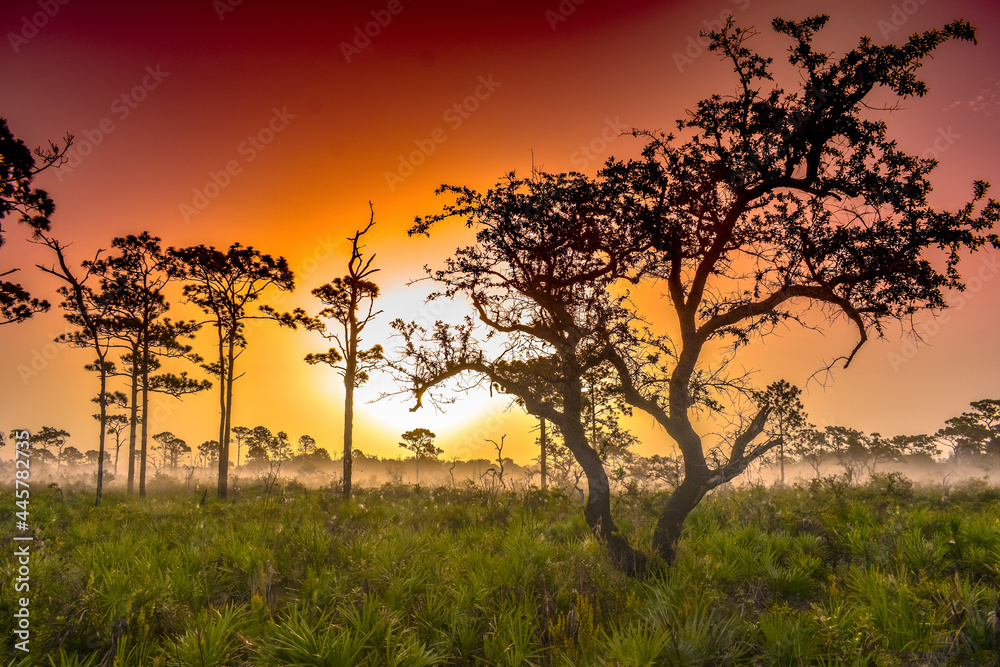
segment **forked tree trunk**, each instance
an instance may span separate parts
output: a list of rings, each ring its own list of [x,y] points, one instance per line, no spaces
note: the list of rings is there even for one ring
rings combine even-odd
[[[654,551],[668,564],[672,563],[676,555],[676,545],[680,538],[686,518],[713,486],[709,485],[698,475],[687,474],[682,482],[670,495],[659,517],[653,536],[652,546]]]
[[[560,425],[566,444],[585,473],[588,484],[588,496],[584,514],[588,525],[598,539],[605,543],[614,566],[629,575],[640,577],[645,574],[648,562],[646,555],[634,549],[622,534],[612,518],[610,504],[610,485],[606,472],[598,454],[588,443],[581,419],[581,393],[577,385],[576,391],[568,388],[564,394],[564,423]]]

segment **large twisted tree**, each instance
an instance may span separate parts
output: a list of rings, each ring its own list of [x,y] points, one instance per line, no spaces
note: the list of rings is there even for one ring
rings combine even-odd
[[[658,198],[650,236],[660,252],[647,268],[667,286],[667,310],[680,326],[675,362],[667,375],[667,401],[658,403],[630,383],[624,367],[638,365],[621,359],[624,391],[632,404],[650,413],[676,442],[685,459],[685,479],[668,500],[654,533],[653,550],[670,559],[685,517],[709,490],[740,473],[769,443],[753,447],[769,416],[766,404],[732,437],[729,460],[713,467],[706,461],[702,438],[691,423],[692,383],[707,345],[722,341],[739,347],[774,330],[777,324],[801,323],[810,308],[825,313],[828,322],[845,319],[857,328],[857,344],[840,359],[846,368],[870,335],[883,335],[886,322],[903,320],[920,310],[945,308],[946,289],[965,289],[957,268],[964,253],[1000,243],[993,230],[1000,208],[994,200],[985,201],[988,184],[976,182],[971,203],[956,212],[938,211],[927,202],[935,161],[907,155],[888,135],[883,111],[870,108],[868,100],[878,88],[902,98],[925,95],[928,87],[916,76],[923,59],[948,39],[974,40],[974,28],[962,21],[912,37],[903,45],[875,46],[868,37],[840,58],[813,49],[813,37],[829,19],[823,15],[798,22],[775,19],[773,29],[791,39],[789,62],[796,70],[800,88],[789,92],[773,85],[771,62],[747,48],[750,32],[731,25],[711,35],[711,48],[731,64],[740,82],[735,94],[704,99],[677,128],[685,136],[651,135],[643,161],[657,177],[636,187]],[[608,170],[633,169],[632,165],[610,164]]]
[[[821,312],[829,323],[844,319],[857,329],[858,343],[837,360],[847,367],[868,338],[922,310],[945,308],[945,290],[964,288],[958,266],[963,254],[1000,243],[993,229],[1000,213],[984,182],[974,183],[971,203],[954,212],[936,210],[927,202],[934,161],[905,154],[888,135],[884,110],[870,106],[875,90],[905,98],[924,95],[928,88],[916,75],[924,58],[949,39],[974,41],[974,29],[962,20],[911,38],[903,45],[876,46],[868,38],[839,58],[813,49],[813,37],[829,19],[823,15],[798,22],[775,19],[772,28],[791,39],[789,62],[798,88],[789,92],[773,84],[772,61],[749,50],[752,32],[729,25],[710,35],[711,47],[731,65],[739,81],[734,93],[705,99],[678,126],[677,135],[635,132],[649,140],[640,160],[610,161],[594,182],[578,175],[544,178],[548,192],[517,200],[516,192],[539,187],[536,181],[508,181],[486,195],[454,187],[459,202],[438,216],[418,221],[415,232],[426,232],[431,222],[460,214],[480,230],[474,247],[461,250],[433,277],[445,285],[444,296],[466,295],[493,336],[517,336],[517,345],[505,341],[490,358],[467,326],[451,328],[439,323],[428,346],[415,344],[419,330],[401,322],[413,388],[419,400],[433,385],[471,371],[523,399],[528,410],[555,423],[586,472],[590,485],[587,520],[622,565],[642,568],[605,511],[606,477],[578,425],[576,388],[583,371],[603,363],[614,366],[626,401],[652,416],[675,442],[684,459],[684,479],[667,500],[653,536],[653,552],[671,561],[686,516],[711,489],[743,472],[750,463],[781,443],[778,437],[759,442],[771,411],[766,403],[741,412],[712,391],[715,387],[734,387],[722,370],[707,365],[707,351],[728,345],[733,351],[772,332],[777,325],[804,324],[807,311]],[[677,332],[672,341],[640,331],[622,296],[622,280],[655,282],[664,292],[663,309],[641,314]],[[694,416],[700,407],[726,411],[732,425],[709,457]],[[559,412],[531,398],[541,381],[565,388]],[[548,359],[550,376],[520,373],[528,357]]]
[[[420,220],[410,233],[426,233],[433,224],[456,215],[476,229],[476,244],[456,251],[442,269],[429,274],[443,289],[432,298],[464,297],[470,301],[487,333],[478,338],[471,318],[455,328],[440,322],[430,331],[398,319],[392,324],[403,339],[403,362],[392,364],[413,390],[418,408],[426,398],[435,402],[450,400],[431,389],[450,380],[464,390],[483,382],[518,399],[528,412],[553,424],[586,474],[589,494],[584,512],[589,526],[608,545],[617,564],[635,573],[645,568],[645,556],[633,549],[618,529],[611,515],[609,480],[595,443],[588,442],[585,375],[607,362],[607,332],[627,326],[633,315],[609,290],[617,280],[629,277],[642,257],[641,224],[635,217],[626,179],[592,181],[582,175],[550,175],[538,173],[531,179],[517,179],[513,174],[484,195],[465,188],[445,188],[457,195],[457,202],[441,214]]]

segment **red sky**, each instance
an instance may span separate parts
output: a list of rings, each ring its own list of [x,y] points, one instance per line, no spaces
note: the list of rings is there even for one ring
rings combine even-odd
[[[167,3],[6,0],[0,8],[1,113],[16,136],[33,146],[73,133],[76,153],[71,164],[37,179],[58,203],[53,230],[79,262],[120,235],[149,230],[169,245],[210,244],[225,248],[235,240],[287,258],[297,270],[297,290],[281,304],[316,309],[308,290],[343,273],[348,234],[367,221],[368,200],[374,203],[377,223],[367,245],[377,256],[385,314],[367,342],[391,345],[384,325],[395,316],[413,319],[460,318],[461,306],[439,313],[422,305],[423,286],[406,287],[426,263],[439,264],[463,238],[461,228],[445,227],[431,239],[409,239],[404,233],[415,215],[433,213],[444,203],[432,193],[441,182],[486,188],[509,170],[527,173],[532,163],[546,170],[596,172],[604,158],[636,156],[642,144],[617,134],[622,128],[666,129],[701,97],[734,89],[731,71],[699,45],[699,34],[729,14],[761,31],[755,46],[781,62],[786,45],[768,30],[771,18],[833,14],[820,42],[829,49],[846,51],[865,33],[881,44],[964,17],[979,28],[979,45],[948,43],[922,71],[932,91],[889,117],[891,131],[907,151],[939,157],[934,202],[943,207],[962,204],[976,178],[996,181],[1000,140],[993,129],[1000,114],[1000,11],[994,3],[868,0],[841,2],[617,2],[606,0],[487,2],[300,2],[266,3],[262,0],[193,0]],[[844,424],[885,434],[934,431],[976,399],[999,396],[1000,355],[995,334],[1000,304],[1000,260],[995,253],[969,259],[970,289],[939,319],[921,318],[927,344],[916,347],[893,329],[887,341],[868,343],[849,370],[837,372],[826,387],[810,382],[805,399],[815,424]],[[326,348],[318,336],[265,325],[254,330],[242,362],[247,375],[237,384],[234,423],[310,435],[333,452],[339,449],[342,405],[337,376],[329,369],[305,365],[303,355]],[[55,308],[28,323],[0,329],[3,428],[63,427],[80,450],[94,448],[93,379],[82,370],[90,355],[50,343],[65,327]],[[396,455],[398,434],[417,425],[432,428],[449,458],[489,454],[483,440],[507,433],[516,460],[528,460],[531,421],[483,397],[469,397],[447,416],[409,412],[401,401],[359,406],[355,444],[371,454]],[[790,331],[748,351],[741,362],[759,370],[761,384],[783,377],[802,387],[822,363],[850,349],[853,333],[847,326],[820,333]],[[193,446],[217,436],[215,392],[176,402],[167,398],[152,416],[154,433],[169,429]],[[22,283],[53,301],[55,284],[32,267],[48,258],[9,220],[0,267],[20,266]],[[662,433],[642,422],[637,430],[646,455],[667,447]],[[375,397],[389,382],[378,379],[358,394],[361,402]],[[377,19],[368,42],[354,39]]]

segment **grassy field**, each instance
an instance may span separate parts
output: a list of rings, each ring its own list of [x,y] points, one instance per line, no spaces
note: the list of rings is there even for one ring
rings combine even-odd
[[[248,488],[223,503],[193,491],[135,499],[112,494],[95,510],[91,494],[52,488],[31,497],[30,654],[14,650],[17,563],[8,545],[2,556],[0,653],[5,665],[225,666],[229,665],[996,665],[1000,659],[1000,492],[975,481],[953,488],[913,489],[904,478],[882,476],[860,488],[829,480],[791,489],[728,489],[708,497],[690,518],[677,562],[646,581],[630,580],[607,566],[602,548],[588,533],[579,504],[557,492],[496,493],[474,488],[433,489],[398,486],[359,490],[354,501],[342,502],[331,489],[308,490],[293,481],[272,489]],[[661,495],[639,491],[620,496],[616,510],[634,543],[647,545]],[[3,543],[13,545],[14,494],[4,492]]]

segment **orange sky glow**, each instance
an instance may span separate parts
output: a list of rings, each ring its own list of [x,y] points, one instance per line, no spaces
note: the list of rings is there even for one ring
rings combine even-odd
[[[388,324],[393,319],[458,321],[469,311],[461,304],[424,304],[427,282],[407,286],[470,237],[458,223],[440,225],[428,239],[405,235],[415,216],[437,212],[446,201],[433,193],[442,182],[486,189],[510,170],[596,173],[605,159],[637,157],[642,141],[620,134],[631,128],[666,130],[702,97],[735,88],[732,72],[701,45],[699,34],[729,16],[761,30],[754,45],[781,66],[787,44],[770,32],[770,19],[832,14],[819,44],[843,53],[864,33],[882,44],[965,17],[977,27],[979,44],[946,43],[921,71],[931,90],[925,98],[907,100],[886,120],[904,150],[938,159],[932,203],[953,208],[967,201],[974,178],[1000,183],[995,157],[1000,153],[1000,6],[988,1],[850,0],[843,2],[733,0],[669,1],[564,0],[463,2],[198,0],[163,3],[8,0],[0,8],[1,113],[14,135],[34,147],[71,133],[76,137],[70,163],[35,180],[57,202],[52,229],[78,265],[117,236],[149,230],[168,246],[245,244],[288,259],[296,274],[296,292],[261,302],[318,311],[309,290],[343,274],[351,245],[345,238],[367,222],[370,199],[377,223],[366,239],[366,251],[376,253],[382,314],[364,340],[392,349]],[[739,359],[761,385],[782,378],[805,388],[804,403],[816,425],[841,424],[886,435],[933,432],[975,400],[1000,397],[1000,351],[996,334],[1000,310],[1000,254],[984,251],[962,264],[970,288],[951,297],[952,309],[916,319],[921,344],[898,327],[866,345],[848,370],[838,370],[828,382],[806,381],[826,362],[851,350],[857,334],[846,323],[818,332],[791,328],[750,347]],[[250,331],[234,402],[234,424],[311,435],[334,455],[341,449],[343,389],[332,368],[304,364],[303,356],[329,347],[318,335],[263,323]],[[96,448],[95,377],[82,369],[93,355],[51,342],[67,328],[59,308],[0,330],[0,427],[36,430],[45,425],[65,428],[80,451]],[[357,393],[355,445],[367,453],[396,457],[401,432],[421,425],[435,431],[447,458],[489,457],[493,448],[484,440],[507,434],[512,458],[523,464],[535,457],[533,419],[484,390],[460,398],[445,415],[411,411],[405,398],[368,402],[396,387],[379,375]],[[219,436],[215,389],[183,400],[155,398],[150,433],[170,430],[193,446]],[[57,304],[56,282],[33,267],[51,261],[45,250],[27,243],[27,228],[7,219],[0,271],[20,266],[17,278],[34,294]],[[672,449],[664,433],[649,421],[633,421],[643,455]],[[669,317],[654,289],[637,300],[645,316],[665,322]],[[198,315],[180,303],[174,286],[172,317]],[[201,334],[194,345],[209,357],[210,336]]]

